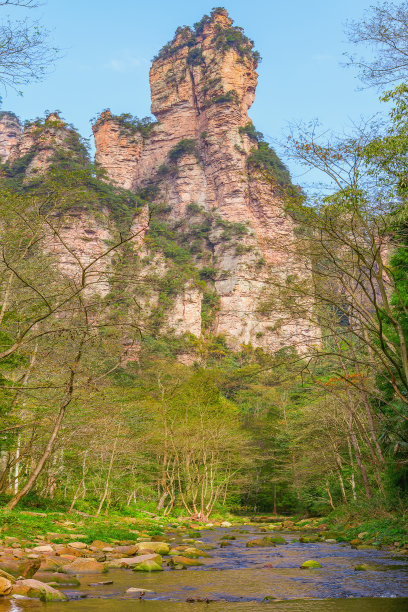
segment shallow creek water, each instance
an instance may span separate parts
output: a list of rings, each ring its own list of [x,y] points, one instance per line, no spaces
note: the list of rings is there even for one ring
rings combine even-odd
[[[202,612],[258,612],[266,608],[278,612],[392,612],[408,610],[408,560],[385,551],[369,550],[355,550],[344,544],[317,543],[303,544],[296,542],[299,534],[273,531],[273,535],[282,535],[288,543],[271,548],[246,548],[246,540],[265,535],[257,527],[247,527],[248,533],[239,533],[239,529],[219,529],[202,531],[200,541],[215,545],[216,549],[209,551],[210,558],[200,559],[205,565],[180,571],[169,570],[148,574],[123,570],[110,570],[108,574],[81,577],[81,586],[73,590],[62,589],[72,600],[67,603],[42,603],[35,600],[12,600],[0,602],[0,612],[68,612],[125,612],[133,610],[137,612]],[[141,600],[124,592],[131,586],[153,590]],[[307,559],[313,559],[322,563],[322,569],[302,570],[298,567]],[[223,535],[236,536],[227,548],[218,547]],[[365,562],[376,569],[355,572],[354,566]],[[110,585],[93,587],[89,584],[109,579],[114,582]],[[208,599],[211,603],[201,602],[189,603],[186,599]],[[277,600],[264,602],[265,596],[273,596]]]

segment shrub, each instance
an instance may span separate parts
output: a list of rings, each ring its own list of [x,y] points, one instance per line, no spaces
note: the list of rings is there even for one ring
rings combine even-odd
[[[183,139],[177,143],[170,151],[168,155],[169,160],[174,164],[176,164],[180,158],[187,154],[192,154],[196,153],[196,139]]]
[[[254,42],[244,35],[242,28],[231,25],[229,28],[225,28],[218,24],[216,25],[216,32],[213,41],[218,49],[225,53],[230,49],[234,49],[243,60],[245,58],[252,59],[256,68],[261,59],[259,52],[253,50]]]
[[[263,139],[263,134],[259,131],[256,130],[252,121],[250,121],[244,126],[240,126],[239,129],[239,133],[248,135],[249,137],[257,142],[262,141]]]
[[[205,280],[215,281],[217,274],[217,270],[213,267],[209,266],[205,266],[199,270],[200,279]]]
[[[112,114],[105,119],[99,115],[96,120],[101,124],[108,120],[114,120],[120,127],[120,133],[123,135],[132,136],[138,133],[145,139],[149,137],[154,127],[158,125],[158,121],[150,117],[144,117],[140,119],[136,116],[134,116],[129,113],[124,113],[120,115],[116,115]]]
[[[216,315],[220,308],[220,299],[218,295],[215,290],[212,291],[208,290],[203,295],[201,315],[203,329],[207,331],[213,322],[214,322]]]
[[[289,171],[285,164],[281,161],[272,147],[270,147],[268,143],[264,141],[260,141],[258,147],[258,148],[253,147],[247,161],[248,166],[262,170],[274,177],[277,182],[280,186],[292,186],[292,183]]]
[[[195,47],[189,50],[187,57],[187,64],[192,66],[196,66],[202,64],[204,64],[204,57],[202,51],[200,47]]]
[[[201,206],[194,202],[191,202],[187,207],[187,213],[191,214],[192,215],[201,213],[203,209],[202,208]]]

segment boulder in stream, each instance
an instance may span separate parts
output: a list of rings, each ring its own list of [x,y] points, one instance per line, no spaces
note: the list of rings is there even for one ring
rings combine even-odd
[[[106,567],[104,563],[99,562],[94,558],[76,558],[71,564],[62,566],[62,571],[69,574],[89,574],[102,573],[106,571]]]
[[[34,579],[26,579],[24,580],[18,580],[13,587],[13,594],[39,599],[44,602],[59,601],[65,601],[68,599],[66,595],[53,587],[47,584]]]
[[[314,560],[306,560],[300,567],[300,569],[308,569],[321,568],[322,566],[320,563]]]
[[[9,595],[12,591],[13,587],[13,583],[9,580],[8,579],[3,577],[4,576],[0,576],[0,597],[3,596]]]
[[[137,551],[138,553],[146,551],[153,553],[156,553],[162,555],[167,555],[170,550],[170,545],[165,542],[155,542],[152,541],[148,542],[141,542],[137,544]]]

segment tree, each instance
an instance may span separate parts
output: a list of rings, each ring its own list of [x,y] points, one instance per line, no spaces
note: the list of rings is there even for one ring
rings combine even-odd
[[[26,451],[31,455],[30,473],[9,504],[10,510],[33,488],[51,456],[69,407],[77,401],[84,386],[89,387],[96,376],[100,382],[121,363],[127,350],[123,341],[137,336],[139,328],[137,318],[132,318],[129,310],[127,318],[118,320],[114,311],[117,304],[107,290],[107,277],[110,269],[114,269],[112,257],[115,253],[118,266],[125,246],[143,230],[122,232],[111,223],[109,244],[102,243],[97,252],[84,253],[64,238],[64,224],[73,222],[70,211],[92,207],[94,216],[100,214],[107,200],[124,205],[135,196],[106,185],[84,155],[82,148],[73,146],[73,151],[57,150],[46,168],[30,179],[24,171],[18,182],[12,166],[3,168],[4,173],[0,199],[2,218],[0,273],[0,284],[2,323],[0,366],[3,372],[3,397],[9,416],[21,421],[20,431],[31,431],[33,439],[28,435],[23,437],[28,450],[18,450],[18,462]],[[3,473],[3,482],[13,463],[8,462]]]
[[[360,76],[363,82],[369,85],[381,86],[405,80],[408,69],[408,3],[404,2],[396,4],[392,2],[386,2],[379,6],[370,8],[364,19],[359,22],[351,22],[347,28],[350,41],[354,44],[362,44],[367,48],[374,51],[375,57],[367,59],[350,56],[350,64],[356,66],[360,71]]]
[[[49,68],[50,64],[54,62],[58,55],[57,49],[49,46],[48,39],[48,32],[36,21],[32,21],[27,19],[11,21],[3,18],[0,24],[0,84],[6,89],[10,87],[16,90],[34,80],[39,80],[44,77]],[[0,7],[17,7],[29,9],[37,8],[40,4],[36,1],[24,0],[6,0],[0,3]]]

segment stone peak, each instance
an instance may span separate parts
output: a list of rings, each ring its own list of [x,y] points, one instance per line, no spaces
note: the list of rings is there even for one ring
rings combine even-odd
[[[223,7],[219,7],[212,10],[210,18],[212,22],[221,24],[222,25],[226,27],[228,27],[232,25],[233,21],[229,16],[229,15],[228,11],[224,8]]]
[[[0,111],[0,121],[4,122],[5,121],[10,120],[15,122],[20,123],[20,121],[16,114],[14,112],[10,111]]]

